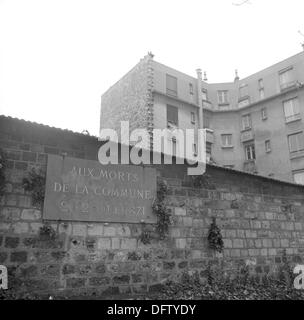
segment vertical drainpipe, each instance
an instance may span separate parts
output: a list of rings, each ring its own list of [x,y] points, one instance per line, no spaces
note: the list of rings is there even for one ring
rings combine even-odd
[[[198,107],[199,105],[198,114],[198,128],[201,129],[203,128],[203,112],[202,95],[202,70],[200,69],[198,69],[196,70],[197,74],[197,79],[198,97]]]

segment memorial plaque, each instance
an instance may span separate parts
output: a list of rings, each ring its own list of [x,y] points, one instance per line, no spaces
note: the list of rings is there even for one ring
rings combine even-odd
[[[144,221],[148,223],[156,223],[156,217],[152,210],[152,203],[156,193],[156,172],[154,168],[143,167],[132,165],[101,165],[98,161],[94,161],[53,155],[48,155],[47,173],[43,217],[46,219],[56,220],[110,222],[127,222],[136,223]]]

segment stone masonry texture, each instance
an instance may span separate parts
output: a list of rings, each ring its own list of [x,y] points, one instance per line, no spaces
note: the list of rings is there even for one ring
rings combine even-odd
[[[260,278],[276,272],[283,262],[284,252],[291,263],[302,263],[304,256],[304,202],[303,187],[213,166],[207,166],[207,171],[201,187],[194,187],[193,179],[186,174],[186,165],[157,165],[158,179],[166,180],[169,190],[166,200],[173,219],[168,238],[164,240],[152,239],[151,243],[146,245],[140,242],[141,224],[115,223],[92,223],[49,221],[44,221],[42,208],[33,206],[31,196],[22,188],[22,181],[32,167],[39,167],[45,172],[48,154],[68,155],[73,157],[96,160],[99,144],[97,138],[1,116],[0,121],[0,146],[6,157],[6,191],[0,202],[0,262],[9,268],[9,286],[19,291],[42,292],[46,293],[67,292],[75,295],[79,292],[97,292],[101,294],[143,294],[151,292],[167,279],[178,280],[182,272],[197,271],[204,280],[206,267],[210,263],[218,268],[226,275],[233,278],[241,265],[250,265],[250,272]],[[208,249],[206,237],[213,217],[215,217],[224,238],[224,249],[222,254],[215,254]],[[55,232],[55,238],[50,238],[40,235],[39,230],[46,222]]]

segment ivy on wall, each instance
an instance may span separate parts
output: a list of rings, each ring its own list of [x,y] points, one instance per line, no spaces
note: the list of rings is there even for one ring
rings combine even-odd
[[[222,236],[220,228],[217,226],[215,217],[212,218],[212,224],[211,222],[210,228],[208,232],[208,238],[207,236],[209,248],[216,251],[220,253],[223,251],[224,245]]]
[[[29,173],[28,177],[23,179],[23,186],[25,190],[31,193],[32,197],[32,201],[34,206],[39,206],[40,208],[43,204],[45,193],[45,175],[40,171],[42,170],[33,168]]]
[[[153,233],[157,234],[157,238],[161,240],[165,239],[168,234],[169,228],[170,223],[171,225],[171,215],[169,210],[166,205],[165,200],[167,194],[168,188],[165,182],[161,181],[157,181],[157,194],[152,205],[152,209],[154,213],[157,217],[157,223],[154,229],[156,231]],[[150,244],[153,232],[151,226],[144,223],[142,223],[142,232],[140,236],[140,241],[144,244]]]

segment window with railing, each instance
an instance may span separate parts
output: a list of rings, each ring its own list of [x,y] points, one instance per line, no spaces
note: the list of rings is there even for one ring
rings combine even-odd
[[[279,72],[279,76],[280,86],[281,90],[287,89],[288,88],[296,84],[295,83],[293,72],[293,68],[291,67],[287,69],[285,69]]]
[[[168,74],[166,74],[166,93],[169,95],[173,96],[177,96],[177,78]]]
[[[239,91],[239,99],[241,99],[249,95],[249,91],[248,86],[247,84],[242,84],[241,86],[240,84]]]
[[[294,134],[288,135],[288,139],[289,149],[290,153],[294,153],[296,152],[303,151],[304,149],[304,136],[303,132],[299,132]]]
[[[253,143],[245,145],[245,157],[247,161],[255,160],[256,158],[255,149],[255,145]]]
[[[170,105],[167,105],[167,125],[169,128],[172,127],[178,127],[178,108],[174,106]]]
[[[250,114],[245,114],[247,115],[243,115],[242,118],[242,129],[245,130],[251,129],[251,118]]]
[[[242,108],[250,104],[250,102],[249,98],[246,98],[246,99],[239,101],[238,106],[238,108]]]
[[[289,122],[301,119],[299,107],[299,102],[297,97],[284,101],[283,100],[283,105],[285,117],[286,122]]]

